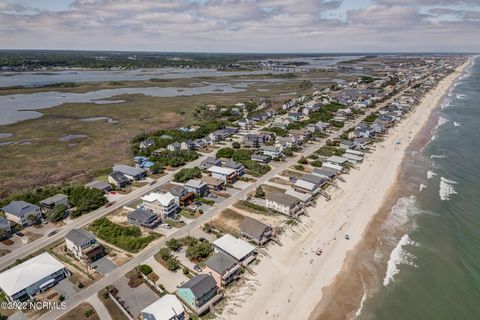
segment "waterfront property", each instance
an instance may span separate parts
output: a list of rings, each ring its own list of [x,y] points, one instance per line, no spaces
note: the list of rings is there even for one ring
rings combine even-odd
[[[11,301],[23,301],[31,299],[35,295],[52,287],[65,278],[69,277],[70,273],[65,266],[47,252],[45,252],[28,260],[5,271],[0,274],[0,287],[5,294],[6,298]]]
[[[41,209],[37,206],[24,201],[11,201],[8,205],[2,208],[4,212],[7,219],[23,226],[27,226],[31,225],[36,221],[41,218]]]
[[[320,177],[321,178],[331,180],[335,178],[337,174],[337,170],[328,168],[326,167],[323,167],[319,168],[315,168],[312,173],[312,174]]]
[[[216,240],[212,243],[214,248],[215,252],[221,252],[231,257],[243,265],[247,265],[255,259],[255,247],[245,241],[238,239],[234,237],[229,234],[226,234],[220,238]]]
[[[240,266],[235,259],[221,252],[219,252],[212,255],[209,259],[205,261],[205,267],[203,273],[212,275],[211,276],[215,279],[216,283],[219,288],[223,287],[227,285],[236,279],[240,276]]]
[[[218,292],[218,288],[215,280],[211,275],[203,274],[199,274],[177,288],[176,294],[183,303],[190,309],[197,314],[200,315],[208,311],[210,306],[221,298],[221,296]]]
[[[139,226],[152,229],[156,227],[161,221],[160,217],[156,214],[146,210],[139,208],[129,213],[128,213],[127,217],[128,221],[128,223]]]
[[[76,259],[86,263],[90,263],[95,261],[99,259],[105,255],[105,251],[103,246],[97,241],[94,235],[87,231],[83,229],[72,229],[65,235],[65,239],[66,247],[69,253],[73,255]]]
[[[240,227],[240,235],[248,240],[253,242],[258,245],[263,245],[271,239],[273,235],[273,230],[270,226],[250,217],[246,216],[243,221]]]
[[[298,198],[282,193],[269,193],[266,198],[266,205],[267,209],[273,210],[288,216],[293,216],[295,217],[303,214],[303,206],[301,202]]]
[[[312,174],[304,174],[301,178],[297,179],[297,180],[294,185],[295,190],[312,193],[313,194],[319,191],[319,188],[325,184],[326,180],[316,175]]]
[[[143,320],[182,320],[186,319],[185,315],[185,311],[181,302],[175,295],[171,294],[166,294],[142,310],[141,313]]]

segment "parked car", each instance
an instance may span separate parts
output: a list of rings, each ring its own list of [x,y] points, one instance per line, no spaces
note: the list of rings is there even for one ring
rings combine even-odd
[[[114,203],[115,205],[115,201],[114,201],[107,203],[105,206],[105,208],[107,208],[113,205]]]
[[[54,231],[49,231],[51,232],[47,233],[47,237],[53,236],[54,235],[59,231],[55,230],[52,230]]]
[[[200,273],[204,271],[203,270],[200,266],[196,265],[194,265],[193,268],[196,272]]]
[[[162,227],[166,229],[171,229],[172,228],[171,225],[170,225],[166,223],[160,225],[162,226]]]

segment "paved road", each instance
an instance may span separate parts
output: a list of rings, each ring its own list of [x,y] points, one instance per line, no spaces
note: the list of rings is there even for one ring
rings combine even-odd
[[[180,168],[158,179],[156,183],[152,185],[146,185],[134,190],[123,197],[113,205],[107,208],[103,207],[82,216],[73,220],[64,226],[57,229],[58,231],[55,235],[48,237],[44,237],[16,249],[10,253],[0,258],[0,270],[4,269],[15,262],[18,259],[24,258],[31,254],[32,254],[54,242],[62,238],[72,229],[80,228],[97,219],[125,205],[143,195],[150,192],[161,185],[173,179],[174,174],[182,168]],[[214,155],[216,151],[211,151],[213,152],[200,157],[196,160],[185,165],[184,168],[188,168],[198,166],[206,157]]]
[[[156,254],[160,248],[164,246],[167,241],[172,238],[181,238],[187,236],[194,229],[209,221],[215,216],[239,200],[247,196],[250,192],[254,191],[257,186],[263,184],[276,175],[280,173],[298,161],[303,156],[309,155],[322,146],[326,145],[326,139],[321,140],[323,141],[308,144],[302,153],[290,159],[286,162],[282,162],[278,164],[269,172],[260,178],[253,184],[229,198],[189,224],[180,229],[168,237],[164,238],[141,252],[131,260],[122,266],[114,270],[114,271],[90,286],[86,288],[71,298],[68,302],[68,311],[74,308],[91,296],[95,294],[103,288],[119,279],[130,270],[142,263],[145,260]],[[63,315],[67,310],[53,310],[40,317],[39,320],[46,320],[55,319]],[[360,120],[360,119],[347,125],[341,130],[329,136],[329,140],[340,137],[344,130],[354,127]]]
[[[250,186],[234,195],[204,214],[196,220],[180,229],[169,236],[162,239],[139,253],[131,260],[104,277],[95,283],[76,294],[69,299],[67,310],[53,310],[43,315],[39,320],[45,320],[56,319],[76,307],[81,303],[108,285],[121,278],[126,273],[157,253],[159,249],[165,245],[166,241],[172,238],[181,238],[187,235],[194,229],[202,225],[210,220],[219,213],[247,195],[257,187],[283,171],[296,162],[303,156],[307,156],[320,147],[326,145],[326,139],[321,140],[323,141],[308,144],[302,153],[290,159],[286,162],[278,164],[270,172],[258,179],[256,183],[250,185]],[[142,187],[132,192],[116,204],[109,208],[102,208],[80,218],[62,228],[59,233],[54,236],[36,241],[13,253],[11,253],[1,260],[0,268],[5,267],[19,257],[23,257],[40,249],[52,242],[61,238],[72,228],[79,228],[100,217],[118,208],[140,196],[149,192],[160,185],[172,179],[174,172],[159,179],[156,184]],[[343,129],[330,135],[328,138],[333,139],[340,137],[342,133],[360,123],[364,117],[360,117],[356,121],[348,123]],[[215,153],[211,153],[200,158],[188,164],[184,167],[193,167],[197,165],[207,157]],[[379,109],[388,103],[394,98],[390,98],[384,102],[377,105],[375,109],[370,110],[366,112],[366,116]],[[404,92],[403,91],[395,95],[396,96]]]

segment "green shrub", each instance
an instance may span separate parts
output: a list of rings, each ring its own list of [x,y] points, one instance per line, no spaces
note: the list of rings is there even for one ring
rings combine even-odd
[[[148,265],[144,264],[139,266],[139,270],[142,274],[147,275],[153,272],[152,268]]]
[[[185,182],[191,179],[201,177],[202,173],[202,171],[197,167],[193,167],[195,168],[184,168],[182,169],[174,175],[174,181],[179,182]]]

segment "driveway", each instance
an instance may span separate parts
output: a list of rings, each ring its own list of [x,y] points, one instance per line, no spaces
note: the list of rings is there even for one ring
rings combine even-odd
[[[160,298],[150,287],[143,283],[139,286],[135,288],[131,288],[128,284],[128,278],[125,276],[112,284],[118,289],[118,294],[121,300],[125,301],[125,305],[132,314],[134,318],[138,316],[143,309],[154,302]]]
[[[59,295],[63,295],[66,299],[68,299],[72,297],[77,293],[81,290],[80,289],[67,279],[64,279],[58,283],[53,289],[59,293]]]
[[[150,257],[142,263],[149,265],[152,269],[159,277],[157,284],[163,285],[166,290],[171,293],[175,291],[179,285],[188,281],[190,279],[184,275],[181,269],[176,271],[177,272],[172,272],[168,270],[155,260],[154,257]]]
[[[97,271],[103,274],[103,275],[111,273],[111,272],[117,268],[117,265],[115,264],[105,256],[101,258],[92,263],[91,266]]]

